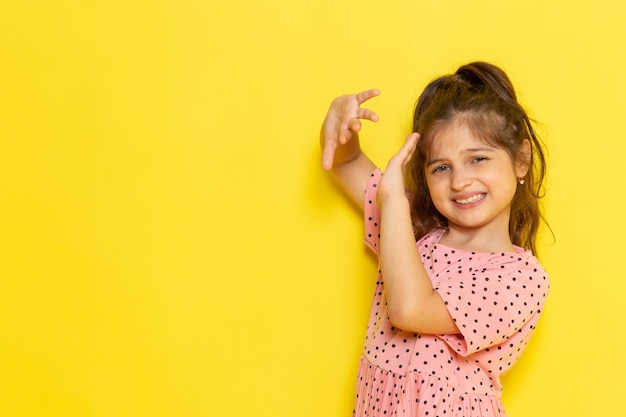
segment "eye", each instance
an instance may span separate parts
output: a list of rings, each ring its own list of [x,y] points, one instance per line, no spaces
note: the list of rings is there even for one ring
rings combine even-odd
[[[474,158],[473,158],[472,162],[477,163],[482,162],[488,160],[488,158],[483,156],[478,156]]]
[[[432,172],[433,174],[438,173],[444,172],[449,170],[450,169],[449,166],[445,165],[439,165],[441,166],[437,166]]]

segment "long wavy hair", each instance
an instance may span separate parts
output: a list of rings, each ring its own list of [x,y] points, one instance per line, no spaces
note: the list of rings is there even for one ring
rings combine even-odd
[[[433,143],[442,129],[461,119],[474,135],[488,144],[505,150],[514,162],[529,163],[529,168],[523,184],[519,185],[512,201],[509,225],[509,233],[513,244],[536,252],[536,237],[539,225],[543,219],[538,202],[543,193],[543,185],[546,169],[546,162],[542,145],[525,110],[518,102],[512,83],[503,70],[491,64],[483,62],[474,62],[460,67],[455,73],[439,77],[428,84],[416,103],[413,122],[413,131],[421,133],[420,140],[407,169],[407,184],[412,193],[412,218],[418,238],[436,228],[448,229],[448,221],[435,207],[430,196],[426,180],[425,169]],[[521,153],[521,145],[527,138],[531,145],[531,155]]]

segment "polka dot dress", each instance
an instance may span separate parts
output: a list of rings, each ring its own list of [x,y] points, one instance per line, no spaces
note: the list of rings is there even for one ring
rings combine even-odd
[[[544,304],[549,286],[548,276],[531,252],[517,247],[515,252],[505,253],[472,252],[451,248],[439,243],[444,231],[438,230],[425,235],[416,245],[435,289],[444,301],[462,335],[433,335],[408,332],[393,326],[388,319],[383,278],[379,270],[366,337],[364,350],[359,366],[354,416],[440,416],[461,416],[465,417],[506,416],[501,401],[500,376],[516,362],[530,339]],[[382,173],[376,169],[368,184],[365,197],[365,240],[368,246],[378,254],[380,239],[379,233],[380,213],[376,203],[376,191]]]

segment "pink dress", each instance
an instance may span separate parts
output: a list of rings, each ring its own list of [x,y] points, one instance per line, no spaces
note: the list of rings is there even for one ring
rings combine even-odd
[[[445,246],[439,243],[444,231],[436,230],[419,239],[417,246],[434,288],[443,299],[462,334],[454,335],[435,335],[410,332],[394,327],[388,319],[383,278],[379,270],[363,352],[359,366],[354,416],[375,416],[428,417],[461,416],[465,417],[506,416],[501,400],[500,376],[514,364],[528,343],[543,307],[549,287],[547,274],[530,251],[517,247],[514,253],[488,253],[464,251]],[[381,177],[380,169],[371,175],[365,194],[365,241],[372,250],[379,254],[379,235],[380,213],[376,203],[376,190]]]

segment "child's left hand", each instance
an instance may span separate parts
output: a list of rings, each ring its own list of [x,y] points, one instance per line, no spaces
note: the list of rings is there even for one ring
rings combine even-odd
[[[396,155],[390,159],[380,182],[377,197],[379,206],[383,207],[384,202],[387,198],[401,196],[406,198],[406,190],[404,180],[404,175],[405,169],[415,150],[420,137],[419,133],[415,132],[408,135],[403,146]]]

